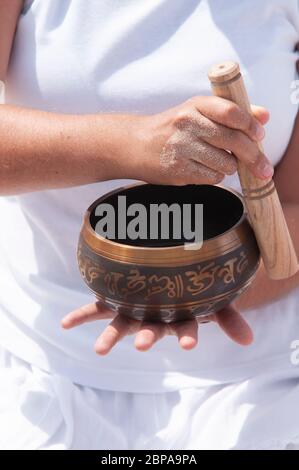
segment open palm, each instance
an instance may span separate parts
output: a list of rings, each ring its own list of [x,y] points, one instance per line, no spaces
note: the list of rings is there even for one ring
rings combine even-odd
[[[144,322],[126,317],[110,310],[100,302],[90,304],[86,305],[70,313],[62,319],[62,328],[69,329],[90,322],[98,320],[111,319],[110,323],[96,340],[94,348],[97,354],[104,355],[108,353],[122,338],[128,335],[136,334],[135,341],[135,346],[138,351],[147,351],[159,340],[167,335],[173,335],[177,336],[180,347],[185,350],[189,350],[194,348],[198,341],[198,329],[201,319],[190,320],[167,324]],[[224,332],[235,342],[242,345],[249,345],[253,339],[252,331],[247,323],[232,305],[220,311],[216,314],[205,317],[201,320],[206,320],[215,321]]]

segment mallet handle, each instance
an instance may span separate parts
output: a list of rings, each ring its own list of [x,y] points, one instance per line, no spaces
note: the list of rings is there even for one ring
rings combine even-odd
[[[270,278],[275,279],[282,279],[290,277],[298,271],[298,260],[279,199],[273,180],[271,178],[267,180],[260,180],[253,175],[242,162],[238,161],[238,172],[248,213],[261,253],[266,270]],[[209,77],[214,95],[228,99],[236,103],[243,109],[251,113],[250,103],[248,97],[240,70],[239,65],[233,62],[225,62],[212,67],[209,73]],[[262,151],[262,145],[258,144]]]

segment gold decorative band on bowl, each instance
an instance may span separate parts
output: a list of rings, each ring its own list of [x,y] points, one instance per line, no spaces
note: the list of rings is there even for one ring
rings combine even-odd
[[[239,291],[242,292],[250,285],[253,280],[255,276],[255,272],[244,284],[222,294],[217,295],[212,297],[208,297],[207,299],[197,300],[180,304],[176,303],[166,304],[140,304],[133,302],[126,302],[114,299],[104,296],[95,291],[89,286],[89,290],[101,301],[105,303],[105,301],[109,303],[128,308],[156,309],[170,308],[181,309],[193,306],[200,306],[213,301],[220,301],[225,299],[233,294],[237,294]]]
[[[95,238],[93,233],[85,226],[82,231],[82,236],[87,246],[95,253],[109,260],[127,264],[149,266],[178,267],[217,258],[219,256],[223,256],[241,247],[244,242],[250,235],[250,227],[246,225],[237,227],[235,235],[231,232],[227,233],[227,237],[222,238],[221,242],[216,239],[207,240],[202,247],[196,250],[187,250],[182,246],[178,246],[167,248],[150,248],[146,247],[142,248],[138,248],[126,245],[122,245],[105,239],[106,243]]]

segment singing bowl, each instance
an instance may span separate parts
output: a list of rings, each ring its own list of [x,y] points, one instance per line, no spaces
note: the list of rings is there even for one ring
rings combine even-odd
[[[164,186],[139,183],[110,192],[97,200],[86,211],[78,245],[78,263],[82,278],[97,298],[114,311],[139,320],[168,322],[184,320],[215,313],[232,302],[243,293],[253,280],[260,261],[260,254],[253,231],[248,221],[242,198],[237,192],[220,186],[204,185],[193,185],[180,187]],[[127,204],[139,202],[147,207],[151,204],[168,203],[189,204],[203,204],[203,245],[195,250],[185,248],[185,240],[148,240],[110,239],[95,232],[97,218],[95,209],[99,204],[108,203],[116,207],[119,195],[126,196]]]

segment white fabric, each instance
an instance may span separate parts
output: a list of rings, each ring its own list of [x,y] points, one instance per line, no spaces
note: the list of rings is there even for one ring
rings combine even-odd
[[[26,421],[19,426],[30,434],[30,421],[34,423],[43,418],[29,402],[36,385],[44,413],[51,411],[38,427],[47,435],[37,434],[22,445],[30,447],[47,446],[47,436],[53,436],[54,443],[69,447],[74,438],[78,446],[86,446],[86,436],[73,438],[80,425],[90,418],[90,430],[99,419],[106,434],[107,425],[113,434],[117,422],[119,426],[117,446],[128,446],[136,438],[139,446],[158,446],[158,441],[149,441],[149,436],[159,434],[161,426],[172,433],[161,446],[219,446],[254,445],[258,442],[257,427],[264,426],[262,404],[267,403],[268,416],[277,413],[277,425],[260,428],[261,443],[267,437],[274,442],[290,442],[299,432],[297,386],[299,369],[290,360],[292,340],[299,339],[299,289],[269,306],[245,314],[255,333],[255,343],[247,348],[234,345],[212,323],[200,329],[200,345],[191,352],[180,351],[174,338],[166,338],[145,354],[136,353],[131,338],[124,339],[107,357],[97,357],[93,351],[93,342],[107,322],[89,324],[69,332],[60,330],[60,320],[69,310],[93,300],[80,278],[76,264],[76,245],[83,213],[92,201],[121,182],[116,181],[63,190],[56,190],[0,199],[1,228],[0,235],[0,345],[31,365],[24,365],[14,358],[10,371],[4,371],[12,380],[11,387],[1,380],[3,397],[15,396],[16,384],[20,384],[19,407],[14,418]],[[193,95],[211,93],[206,73],[213,63],[227,59],[240,61],[252,102],[267,106],[273,118],[267,128],[265,149],[274,164],[280,161],[289,141],[298,107],[290,101],[291,83],[295,76],[296,55],[293,50],[298,38],[299,22],[297,0],[232,0],[228,3],[224,0],[108,0],[28,0],[18,28],[7,83],[6,98],[8,103],[67,113],[118,112],[154,113],[179,103]],[[136,421],[140,418],[140,429],[144,424],[144,414],[156,400],[156,410],[162,421],[158,426],[150,421],[143,442],[130,434],[132,441],[123,440],[128,429],[112,406],[117,406],[118,400]],[[176,426],[184,422],[184,415],[192,417],[193,437],[186,438]],[[219,436],[211,430],[206,438],[201,429],[210,419]],[[231,418],[232,437],[221,436]],[[228,185],[238,188],[237,177],[226,179]],[[89,432],[90,446],[102,446]],[[52,412],[52,404],[62,402],[56,413]],[[275,406],[276,389],[282,406]],[[277,389],[276,384],[282,377],[284,386]],[[6,423],[12,417],[8,407]],[[96,391],[80,386],[100,388]]]
[[[296,374],[291,378],[282,371],[272,374],[262,374],[241,383],[184,389],[166,393],[134,393],[98,390],[73,384],[69,379],[42,371],[2,350],[0,356],[0,449],[5,450],[9,449],[88,450],[150,450],[186,449],[201,450],[227,449],[240,450],[299,450],[299,406],[295,407],[290,415],[290,403],[298,401],[299,385]]]

